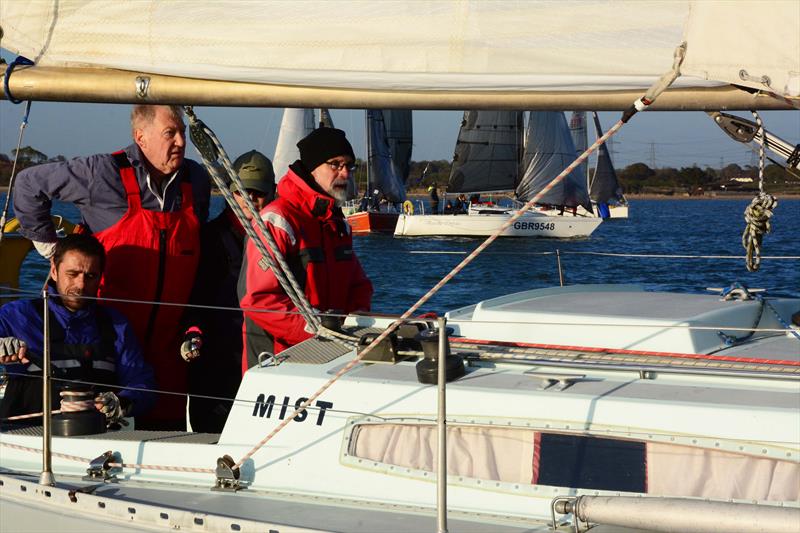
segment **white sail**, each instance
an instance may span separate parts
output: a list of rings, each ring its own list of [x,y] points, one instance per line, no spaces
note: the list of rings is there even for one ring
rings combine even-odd
[[[290,164],[299,159],[299,151],[296,145],[298,141],[314,130],[314,113],[312,109],[301,109],[285,108],[273,160],[273,165],[277,182],[284,176]]]
[[[570,117],[569,126],[572,138],[576,151],[576,157],[582,154],[588,147],[588,137],[586,121],[586,113],[581,111],[573,111]],[[588,184],[588,159],[578,167],[581,174],[585,176]]]
[[[93,66],[187,77],[311,87],[366,88],[374,90],[510,90],[573,91],[645,88],[671,68],[674,48],[682,41],[688,19],[688,63],[676,85],[702,86],[718,82],[739,83],[738,71],[743,68],[755,76],[768,76],[779,92],[797,95],[798,33],[800,14],[795,0],[711,2],[680,0],[616,0],[497,2],[470,0],[460,2],[388,0],[376,3],[353,0],[326,2],[207,0],[159,2],[123,2],[92,0],[16,0],[0,2],[4,48],[28,57],[43,66]],[[767,38],[776,55],[762,53]],[[302,20],[302,32],[291,22]]]
[[[563,111],[539,111],[530,113],[527,128],[527,142],[523,163],[524,172],[516,191],[518,198],[523,201],[529,201],[548,184],[575,159],[575,148]],[[571,207],[582,206],[588,211],[592,211],[585,176],[581,174],[579,169],[575,169],[563,180],[540,199],[538,203]]]

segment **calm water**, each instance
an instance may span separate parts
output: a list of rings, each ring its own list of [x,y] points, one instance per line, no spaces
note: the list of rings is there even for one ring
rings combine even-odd
[[[588,240],[499,239],[427,303],[422,310],[442,311],[511,292],[557,285],[559,281],[555,256],[540,253],[560,250],[567,284],[608,283],[639,283],[651,289],[666,289],[687,292],[702,292],[707,287],[725,287],[736,281],[750,287],[766,288],[772,296],[800,296],[800,260],[764,260],[758,273],[747,272],[743,259],[664,259],[573,255],[573,252],[609,252],[626,254],[742,255],[741,234],[744,227],[743,213],[750,200],[634,200],[631,205],[631,219],[604,222]],[[376,289],[373,305],[375,311],[401,313],[463,259],[464,255],[425,252],[470,252],[481,242],[477,239],[459,238],[397,238],[377,236],[355,237],[355,248]],[[762,248],[764,256],[799,256],[800,200],[780,200],[773,219],[773,232],[766,236]],[[22,287],[36,291],[46,277],[46,263],[32,252],[23,266]],[[76,222],[79,218],[74,207],[61,204],[54,210]],[[213,212],[221,210],[223,199],[214,197]]]

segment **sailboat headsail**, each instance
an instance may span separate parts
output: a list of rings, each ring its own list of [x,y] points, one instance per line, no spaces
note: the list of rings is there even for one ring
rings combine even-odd
[[[471,111],[465,111],[457,141],[447,191],[461,193],[503,191],[513,191],[517,184],[519,175],[519,166],[522,150],[523,122],[523,113],[518,111]]]
[[[605,143],[599,147],[598,154],[598,158],[595,170],[590,186],[590,196],[593,201],[598,204],[605,203],[624,203],[625,199],[610,157],[609,151]],[[596,134],[599,138],[603,133],[596,111],[593,115]]]
[[[570,131],[576,151],[576,157],[585,152],[588,146],[588,137],[586,119],[586,113],[582,111],[573,111],[570,118],[569,125]],[[578,167],[581,174],[586,177],[588,184],[588,159]]]
[[[526,201],[532,198],[548,184],[575,159],[575,148],[563,111],[537,111],[530,113],[526,134],[527,140],[523,162],[524,173],[515,191],[519,200]],[[587,211],[592,212],[585,175],[581,175],[580,170],[576,169],[540,199],[540,203],[570,207],[583,206]]]
[[[392,110],[383,110],[383,114],[386,132],[386,136],[391,156],[397,170],[399,176],[404,184],[407,182],[410,170],[411,157],[412,153],[413,133],[412,110],[390,109]]]
[[[277,183],[287,171],[290,164],[299,159],[299,153],[296,143],[313,131],[315,125],[313,109],[298,109],[288,108],[284,110],[273,162]]]
[[[384,112],[380,110],[367,110],[368,134],[368,146],[369,176],[370,188],[377,189],[391,203],[403,203],[406,198],[404,183],[390,153],[390,146],[388,141],[384,119]]]

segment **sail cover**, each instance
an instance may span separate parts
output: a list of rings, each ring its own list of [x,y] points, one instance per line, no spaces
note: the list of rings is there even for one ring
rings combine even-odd
[[[284,111],[273,160],[273,166],[276,177],[276,184],[285,175],[290,164],[299,159],[299,151],[296,145],[298,141],[308,135],[314,128],[314,112],[310,109],[298,109],[286,108]]]
[[[767,4],[754,0],[714,1],[666,0],[585,0],[577,3],[546,0],[491,2],[480,0],[409,2],[405,0],[341,0],[336,2],[280,0],[254,3],[237,0],[139,0],[131,3],[108,0],[15,0],[0,2],[4,48],[30,58],[43,66],[93,66],[194,78],[280,84],[290,86],[352,88],[380,90],[530,90],[557,91],[629,89],[646,88],[671,67],[674,50],[688,30],[687,66],[675,85],[699,86],[717,83],[742,83],[738,70],[769,77],[777,91],[798,92],[800,13],[795,0],[773,0]]]
[[[604,143],[598,148],[598,158],[593,178],[590,184],[590,196],[593,201],[597,203],[605,203],[620,202],[624,201],[624,196],[611,160],[607,145]],[[597,137],[601,137],[603,133],[597,113],[595,111],[593,115],[595,128]]]
[[[586,113],[581,111],[573,111],[570,118],[569,125],[570,131],[576,151],[576,157],[585,152],[588,147],[588,137],[586,121]],[[578,167],[579,173],[586,177],[588,184],[588,158]]]
[[[405,189],[403,182],[389,152],[389,144],[387,140],[383,112],[379,110],[367,110],[368,133],[369,137],[368,142],[369,180],[371,188],[376,189],[384,195],[388,201],[393,203],[404,202],[406,198]]]
[[[447,191],[459,193],[505,191],[513,191],[517,184],[522,150],[523,120],[523,113],[514,111],[473,111],[465,111],[457,141]]]
[[[521,201],[529,201],[575,160],[575,147],[563,112],[545,111],[530,112],[527,130],[527,143],[523,162],[524,174],[516,190],[517,196]],[[540,199],[537,203],[571,207],[582,206],[588,211],[592,211],[585,177],[577,168]]]
[[[383,110],[383,114],[386,131],[387,139],[391,156],[402,182],[405,184],[409,176],[413,141],[413,135],[412,110]]]

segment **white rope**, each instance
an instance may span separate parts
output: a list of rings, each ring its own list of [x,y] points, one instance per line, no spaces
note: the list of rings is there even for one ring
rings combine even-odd
[[[758,130],[763,138],[763,142],[759,144],[759,175],[758,179],[759,193],[745,210],[744,215],[746,226],[742,236],[742,245],[746,251],[745,263],[748,271],[754,272],[760,268],[761,260],[761,245],[764,234],[771,232],[771,218],[773,214],[773,210],[777,205],[776,197],[764,192],[764,180],[765,150],[768,140],[764,130],[762,121],[757,111],[751,111],[758,126]]]

